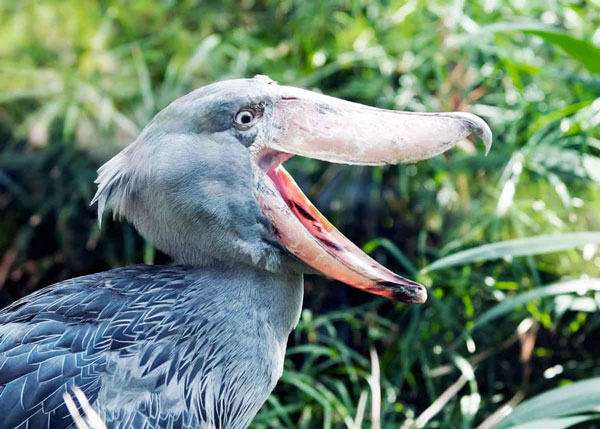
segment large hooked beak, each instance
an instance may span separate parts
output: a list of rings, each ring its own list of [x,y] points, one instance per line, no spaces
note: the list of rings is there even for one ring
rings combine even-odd
[[[274,103],[264,142],[251,147],[254,159],[258,166],[256,178],[256,197],[282,245],[291,253],[313,268],[328,276],[368,292],[404,302],[421,303],[427,299],[426,287],[395,274],[372,259],[337,230],[310,202],[280,163],[294,155],[299,155],[331,162],[360,165],[378,165],[412,163],[433,157],[446,151],[471,134],[475,134],[482,139],[487,153],[491,146],[492,137],[490,129],[482,119],[469,113],[414,113],[379,109],[296,88],[281,86]]]

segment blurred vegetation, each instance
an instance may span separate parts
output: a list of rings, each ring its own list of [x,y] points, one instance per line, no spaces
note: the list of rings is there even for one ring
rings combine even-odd
[[[393,428],[534,428],[593,427],[600,399],[600,357],[600,252],[600,207],[600,0],[339,0],[319,2],[297,0],[185,1],[0,0],[0,306],[53,282],[130,263],[169,263],[127,225],[108,221],[99,231],[91,201],[96,167],[134,138],[156,112],[187,91],[219,79],[266,74],[278,81],[385,108],[424,111],[467,110],[486,118],[495,133],[494,147],[486,158],[479,143],[465,141],[447,155],[416,165],[370,168],[349,167],[296,158],[285,164],[312,200],[346,235],[392,269],[430,285],[430,300],[424,306],[407,306],[372,297],[317,277],[306,280],[307,298],[300,325],[291,338],[284,377],[254,423],[254,428]]]

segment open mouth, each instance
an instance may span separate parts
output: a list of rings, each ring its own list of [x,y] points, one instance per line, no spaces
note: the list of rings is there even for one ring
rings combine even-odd
[[[291,254],[325,275],[370,293],[409,303],[423,303],[427,298],[426,288],[422,285],[393,273],[370,257],[335,228],[308,199],[281,164],[292,156],[297,155],[332,162],[359,165],[379,165],[409,163],[433,157],[451,148],[460,140],[473,133],[482,138],[487,151],[491,145],[491,131],[481,119],[468,113],[408,113],[374,108],[291,87],[277,86],[280,92],[269,117],[268,132],[262,144],[250,148],[255,164],[255,195],[263,213],[270,221],[274,232],[280,242]]]
[[[292,254],[311,267],[332,278],[370,293],[409,303],[423,303],[427,297],[426,287],[395,274],[370,257],[335,228],[318,210],[304,194],[292,177],[280,163],[294,155],[284,153],[275,153],[271,150],[261,155],[256,156],[257,164],[263,167],[257,169],[257,186],[256,196],[265,215],[270,221],[277,239]]]
[[[308,252],[302,252],[302,259],[314,268],[324,273],[333,273],[336,279],[373,294],[384,296],[391,299],[414,303],[426,302],[427,294],[425,287],[417,283],[399,276],[389,270],[371,258],[334,227],[318,210],[304,194],[289,173],[281,165],[266,172],[275,185],[286,205],[319,246]]]

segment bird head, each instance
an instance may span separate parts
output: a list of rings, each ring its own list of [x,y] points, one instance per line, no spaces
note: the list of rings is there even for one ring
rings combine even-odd
[[[226,80],[200,88],[176,100],[155,116],[135,141],[99,169],[98,190],[92,203],[98,203],[99,218],[107,207],[131,221],[141,234],[179,263],[196,266],[249,264],[273,272],[318,272],[371,293],[410,303],[423,303],[427,296],[425,286],[395,274],[372,259],[335,228],[311,203],[281,164],[295,155],[336,163],[366,165],[413,163],[442,153],[470,134],[481,137],[487,152],[491,145],[491,131],[484,121],[470,113],[416,113],[379,109],[292,87],[279,85],[263,75],[251,79]]]

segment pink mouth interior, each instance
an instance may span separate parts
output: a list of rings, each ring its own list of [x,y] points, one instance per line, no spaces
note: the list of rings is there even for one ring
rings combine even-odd
[[[368,292],[394,299],[399,299],[410,302],[423,302],[426,296],[424,288],[419,284],[403,278],[397,275],[381,265],[371,258],[341,233],[323,216],[303,193],[291,177],[283,167],[270,165],[267,174],[275,185],[282,198],[295,216],[326,253],[346,269],[331,270],[308,263],[325,274]],[[322,259],[312,255],[308,258],[313,262]],[[415,295],[412,297],[406,297],[408,289],[413,291],[407,295]],[[402,298],[396,291],[402,288]],[[302,255],[298,255],[302,260]]]
[[[333,226],[312,204],[304,194],[298,194],[297,189],[290,185],[288,178],[281,174],[282,173],[281,166],[267,172],[267,174],[273,182],[287,205],[302,224],[311,234],[315,238],[329,249],[333,251],[340,251],[340,246],[336,243],[341,235]]]

